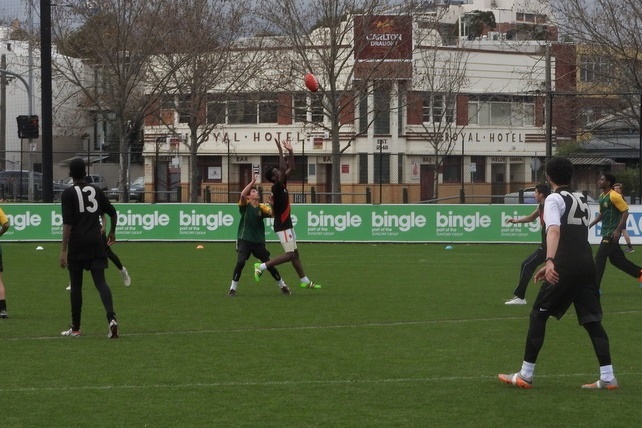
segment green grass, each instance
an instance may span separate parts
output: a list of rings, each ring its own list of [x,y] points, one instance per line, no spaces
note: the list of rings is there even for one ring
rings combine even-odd
[[[59,244],[43,243],[44,251],[35,251],[37,243],[6,244],[2,244],[10,319],[0,322],[0,425],[4,427],[27,426],[203,426],[320,427],[530,426],[534,427],[637,426],[640,420],[642,328],[642,293],[635,280],[609,266],[603,284],[604,323],[610,337],[614,366],[622,388],[617,391],[585,391],[578,386],[598,378],[597,362],[585,331],[577,325],[573,310],[559,322],[551,319],[536,371],[534,389],[526,391],[507,387],[496,380],[496,374],[520,369],[530,306],[504,306],[503,301],[511,296],[522,259],[534,249],[534,245],[456,245],[449,252],[441,245],[302,244],[300,250],[308,276],[323,285],[322,290],[300,290],[293,267],[284,264],[280,269],[294,294],[282,297],[269,274],[257,285],[252,278],[251,261],[246,265],[236,299],[226,296],[235,259],[234,244],[204,243],[204,249],[196,250],[197,243],[121,243],[114,247],[133,277],[132,287],[125,288],[112,265],[107,272],[121,329],[121,339],[106,340],[107,326],[98,295],[86,273],[84,291],[83,338],[65,338],[58,335],[69,323],[68,273],[58,266]],[[530,285],[526,299],[532,300],[538,287]],[[642,265],[641,251],[629,256]],[[273,254],[281,253],[277,244],[268,245]]]

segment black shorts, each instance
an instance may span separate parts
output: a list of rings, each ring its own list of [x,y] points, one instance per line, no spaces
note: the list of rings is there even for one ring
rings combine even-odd
[[[603,314],[600,301],[599,290],[595,282],[595,278],[567,278],[561,277],[558,284],[553,285],[546,282],[542,285],[534,303],[532,310],[533,313],[546,313],[560,320],[573,303],[579,324],[583,325],[590,322],[601,322]]]
[[[91,270],[89,271],[98,270],[103,270],[107,269],[108,265],[108,257],[102,258],[87,259],[73,260],[68,260],[68,270],[76,271],[77,270]]]
[[[265,245],[265,243],[259,243],[242,240],[237,240],[237,254],[238,252],[237,260],[240,262],[244,262],[249,259],[250,256],[253,255],[262,262],[266,262],[269,260],[270,254]]]

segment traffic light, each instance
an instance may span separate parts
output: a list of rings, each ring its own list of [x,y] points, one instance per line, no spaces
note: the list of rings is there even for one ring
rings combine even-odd
[[[39,138],[39,117],[36,115],[21,115],[17,117],[18,133],[19,138],[24,139],[34,139]]]

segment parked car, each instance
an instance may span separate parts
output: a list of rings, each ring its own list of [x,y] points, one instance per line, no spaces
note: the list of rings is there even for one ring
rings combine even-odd
[[[85,182],[92,184],[101,189],[106,192],[108,189],[107,183],[104,177],[100,175],[96,174],[91,174],[85,177]]]
[[[144,177],[141,176],[136,178],[128,187],[129,195],[129,201],[135,201],[142,202],[144,199],[145,188],[144,187]],[[112,200],[119,200],[121,192],[118,187],[115,187],[110,189],[107,193],[107,197]]]
[[[12,198],[27,199],[29,195],[29,187],[30,175],[33,174],[33,193],[34,199],[40,199],[42,194],[42,174],[38,172],[34,172],[22,170],[7,170],[3,171],[0,171],[0,197],[7,198]]]
[[[145,193],[144,177],[141,176],[136,178],[131,184],[129,191],[130,191],[129,196],[130,201],[134,201],[143,202]]]
[[[67,188],[72,186],[73,182],[73,179],[70,177],[69,177],[59,180],[59,184],[60,186],[63,190]]]
[[[504,196],[504,204],[519,204],[521,203],[526,204],[536,204],[535,197],[535,187],[528,187],[516,192],[509,193]],[[597,204],[597,202],[589,195],[587,195],[587,204]],[[523,193],[523,196],[520,202],[520,193]]]
[[[100,188],[104,191],[108,190],[107,182],[103,176],[96,174],[91,174],[85,177],[85,182],[92,184]],[[60,184],[64,190],[65,189],[73,185],[73,180],[71,177],[67,177],[67,178],[60,180]]]

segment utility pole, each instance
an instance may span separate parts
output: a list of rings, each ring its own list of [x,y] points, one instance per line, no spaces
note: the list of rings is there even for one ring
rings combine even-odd
[[[42,196],[43,202],[53,202],[53,140],[52,129],[53,115],[52,111],[53,107],[52,92],[52,57],[51,52],[52,48],[51,35],[51,0],[40,0],[40,21],[41,43],[41,102],[42,110],[41,119],[42,167]]]
[[[638,194],[638,200],[641,205],[642,203],[642,93],[641,91],[639,101],[640,101],[638,118],[639,120],[638,126],[639,138],[639,149],[638,177],[639,181]]]
[[[547,41],[545,49],[545,81],[546,103],[545,109],[546,141],[546,161],[548,162],[552,156],[552,148],[553,138],[552,134],[553,128],[553,121],[552,117],[553,111],[552,75],[551,66],[551,45]]]
[[[6,111],[6,89],[8,82],[8,80],[5,73],[0,73],[0,158],[5,159],[6,157]],[[7,66],[6,55],[2,53],[0,60],[0,70],[6,70]]]

